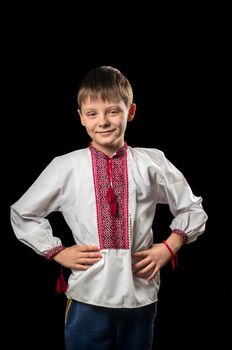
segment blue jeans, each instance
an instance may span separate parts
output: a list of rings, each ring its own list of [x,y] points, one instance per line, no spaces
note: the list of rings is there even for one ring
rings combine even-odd
[[[156,309],[156,303],[151,304],[143,307],[130,309],[126,308],[120,308],[118,309],[95,306],[79,302],[72,300],[67,308],[65,327],[65,346],[66,350],[152,350],[154,324]]]

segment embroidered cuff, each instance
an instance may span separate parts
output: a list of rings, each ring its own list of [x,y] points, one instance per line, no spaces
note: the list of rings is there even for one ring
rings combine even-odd
[[[182,237],[182,238],[184,242],[184,244],[186,244],[188,240],[188,238],[187,234],[183,231],[179,229],[174,229],[170,232],[173,233],[174,233]]]
[[[57,246],[49,250],[45,253],[43,255],[47,260],[51,260],[55,255],[64,249],[66,248],[62,245],[58,245],[60,246]]]

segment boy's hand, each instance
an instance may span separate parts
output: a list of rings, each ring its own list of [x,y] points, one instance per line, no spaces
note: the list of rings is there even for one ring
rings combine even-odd
[[[54,260],[63,266],[67,268],[81,270],[88,270],[91,266],[99,261],[102,257],[102,256],[100,252],[100,248],[97,246],[85,246],[73,245],[73,246],[65,248],[53,257],[53,261]]]
[[[132,269],[134,270],[134,274],[136,277],[145,278],[149,284],[162,267],[168,263],[170,259],[170,254],[166,247],[165,247],[163,243],[159,243],[157,244],[153,244],[152,247],[146,250],[138,252],[136,252],[132,254],[132,258],[138,260],[136,263],[132,264]]]

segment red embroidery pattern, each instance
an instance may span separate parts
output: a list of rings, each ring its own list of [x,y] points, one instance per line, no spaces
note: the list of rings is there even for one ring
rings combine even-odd
[[[127,159],[127,146],[126,144],[120,149],[116,153],[112,158],[110,158],[91,144],[89,148],[90,148],[92,159],[92,164],[96,201],[97,216],[99,240],[101,249],[129,249],[129,239],[128,216],[128,182]],[[109,188],[113,190],[116,200],[117,210],[116,215],[112,215],[112,210],[107,195]],[[111,168],[110,175],[109,172],[109,159]]]
[[[43,255],[47,260],[51,260],[54,256],[64,249],[66,248],[62,245],[59,245],[45,252]]]
[[[181,236],[184,241],[184,243],[187,243],[188,239],[188,237],[186,233],[182,230],[178,229],[174,229],[170,232],[173,233],[174,233],[180,236]]]

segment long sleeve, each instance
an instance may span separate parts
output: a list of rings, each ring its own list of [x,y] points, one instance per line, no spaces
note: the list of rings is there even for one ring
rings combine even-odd
[[[61,188],[60,188],[56,166],[56,159],[54,159],[44,170],[32,185],[18,201],[11,206],[11,223],[15,234],[18,239],[30,247],[40,255],[46,255],[47,252],[62,244],[59,238],[53,236],[52,229],[50,224],[46,216],[53,211],[59,211],[60,209]]]
[[[183,230],[186,234],[188,239],[188,243],[195,241],[199,235],[203,233],[205,229],[205,223],[207,219],[207,215],[203,209],[202,204],[202,197],[198,197],[194,195],[188,183],[182,173],[163,155],[161,182],[159,188],[159,199],[160,203],[168,203],[170,210],[174,217],[169,228]]]

